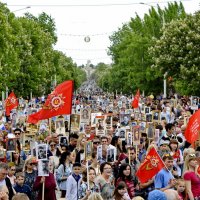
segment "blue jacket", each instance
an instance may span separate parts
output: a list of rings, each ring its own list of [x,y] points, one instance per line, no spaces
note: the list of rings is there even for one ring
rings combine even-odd
[[[29,198],[30,200],[31,198],[31,189],[28,185],[24,184],[22,185],[24,186],[21,186],[17,184],[14,186],[15,191],[18,193],[25,193]]]

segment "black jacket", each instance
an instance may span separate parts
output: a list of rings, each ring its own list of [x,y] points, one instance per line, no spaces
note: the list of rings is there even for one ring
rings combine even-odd
[[[14,193],[12,185],[9,178],[7,176],[5,179],[6,185],[8,189],[9,193],[9,200],[12,200],[12,198],[14,195]]]

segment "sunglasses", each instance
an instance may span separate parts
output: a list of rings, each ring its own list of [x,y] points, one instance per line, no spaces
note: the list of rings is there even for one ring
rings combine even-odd
[[[51,147],[56,146],[55,144],[52,144],[50,145]]]
[[[34,165],[38,165],[35,163],[29,163],[29,165],[33,166]]]
[[[20,133],[15,133],[15,135],[20,135]]]
[[[189,154],[189,157],[196,157],[196,155],[194,154]]]
[[[16,171],[16,169],[11,169],[11,171]]]
[[[100,142],[93,142],[93,144],[100,144]]]

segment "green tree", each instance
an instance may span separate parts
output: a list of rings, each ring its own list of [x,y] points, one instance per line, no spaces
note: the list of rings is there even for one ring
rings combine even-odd
[[[184,19],[176,21],[173,21],[165,27],[162,37],[158,40],[155,43],[149,50],[150,53],[154,62],[153,68],[155,68],[161,74],[167,72],[169,77],[170,75],[173,79],[173,84],[176,89],[182,94],[191,95],[200,95],[200,91],[199,87],[200,81],[200,56],[199,58],[200,50],[200,32],[199,28],[200,22],[200,12],[197,13]]]
[[[0,76],[0,89],[4,91],[7,86],[11,92],[13,89],[17,95],[28,96],[31,90],[35,96],[50,92],[53,86],[53,81],[56,77],[58,84],[66,80],[71,79],[75,81],[75,87],[79,87],[86,77],[85,73],[73,63],[72,59],[61,52],[54,50],[53,47],[57,41],[56,28],[54,20],[44,12],[37,17],[27,13],[24,17],[17,18],[4,4],[0,3]]]
[[[110,37],[111,42],[111,46],[109,48],[109,53],[112,57],[113,61],[112,69],[110,71],[110,81],[108,85],[112,85],[113,88],[110,90],[116,90],[124,92],[129,94],[134,92],[138,88],[146,93],[152,93],[156,94],[162,92],[162,80],[163,78],[161,74],[156,72],[154,68],[150,68],[153,62],[148,50],[155,42],[154,38],[159,39],[162,35],[162,29],[166,23],[168,23],[172,20],[174,20],[187,17],[182,4],[174,3],[169,3],[167,8],[163,10],[158,6],[157,10],[153,7],[150,9],[148,14],[146,14],[142,20],[136,13],[136,17],[131,19],[129,23],[125,24],[116,32]]]

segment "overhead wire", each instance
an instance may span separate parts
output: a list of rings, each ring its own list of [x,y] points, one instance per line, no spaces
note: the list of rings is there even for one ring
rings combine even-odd
[[[141,2],[132,2],[128,3],[119,3],[103,4],[31,4],[28,6],[35,7],[98,7],[115,6],[123,6],[134,5],[141,4]],[[168,1],[159,1],[161,2],[156,1],[148,2],[148,4],[157,4],[168,3],[175,2],[170,0]],[[24,4],[7,4],[7,6],[27,6],[27,3],[26,5]],[[191,0],[184,0],[180,1],[182,0],[178,1],[180,2],[193,1]]]

